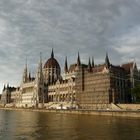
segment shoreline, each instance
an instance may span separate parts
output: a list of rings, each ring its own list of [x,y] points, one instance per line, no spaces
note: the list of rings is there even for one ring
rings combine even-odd
[[[67,110],[61,109],[63,110],[46,109],[38,109],[40,108],[36,109],[22,108],[4,108],[0,107],[0,110],[18,111],[22,111],[35,112],[41,112],[52,113],[67,114],[72,114],[83,115],[81,114],[85,115],[89,115],[104,116],[120,117],[127,117],[136,118],[140,118],[140,111],[133,111],[117,110]]]

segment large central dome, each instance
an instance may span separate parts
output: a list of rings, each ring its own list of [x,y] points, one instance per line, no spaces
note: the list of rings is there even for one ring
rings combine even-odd
[[[47,61],[44,66],[44,77],[47,83],[50,84],[55,83],[60,77],[61,71],[60,66],[56,59],[54,58],[54,54],[52,49],[51,57],[47,60]]]
[[[60,69],[60,66],[56,59],[54,57],[53,49],[52,51],[51,58],[48,59],[44,66],[44,68],[53,68]]]

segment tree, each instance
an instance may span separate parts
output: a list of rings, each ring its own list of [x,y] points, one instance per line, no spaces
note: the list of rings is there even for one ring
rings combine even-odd
[[[140,102],[140,84],[136,85],[133,89],[132,87],[132,91],[131,89],[132,96],[136,102]]]

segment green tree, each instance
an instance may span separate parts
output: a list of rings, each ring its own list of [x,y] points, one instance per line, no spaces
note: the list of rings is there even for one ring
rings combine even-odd
[[[133,89],[132,87],[131,94],[132,92],[132,97],[134,98],[136,102],[140,102],[140,84],[136,85]]]

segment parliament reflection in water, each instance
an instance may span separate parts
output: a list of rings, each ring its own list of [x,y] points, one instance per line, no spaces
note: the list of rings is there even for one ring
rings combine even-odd
[[[139,139],[140,137],[140,119],[132,118],[121,118],[97,116],[79,115],[66,114],[44,113],[37,112],[7,111],[1,110],[0,113],[0,139],[5,140],[17,140],[15,139],[22,140],[48,140],[88,140],[92,139],[97,140],[119,140],[117,139],[126,140],[130,140]]]

